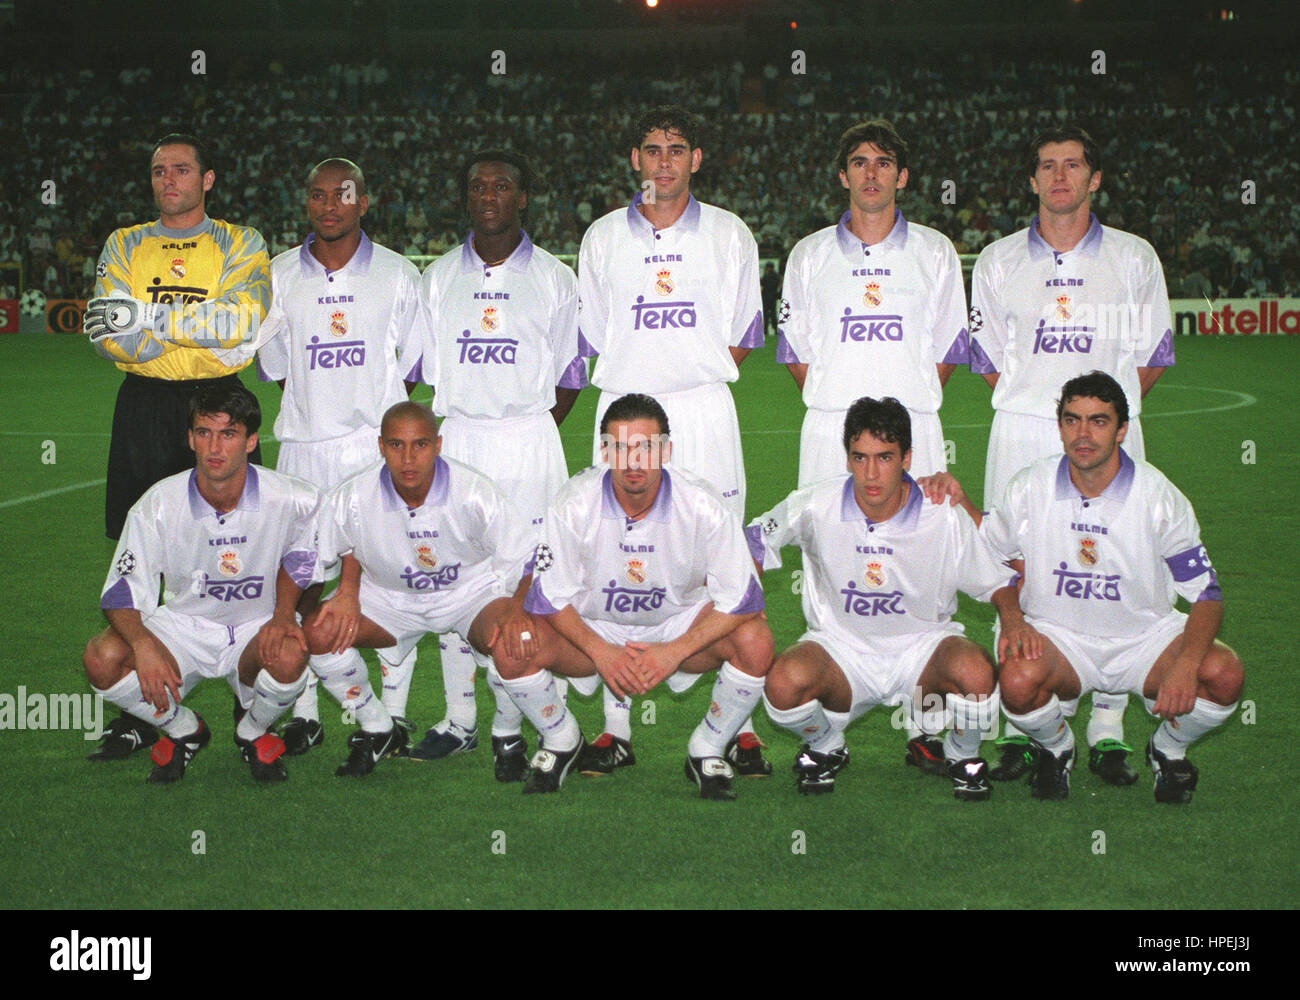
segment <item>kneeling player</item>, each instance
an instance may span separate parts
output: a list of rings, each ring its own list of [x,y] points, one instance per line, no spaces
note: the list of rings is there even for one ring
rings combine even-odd
[[[685,771],[705,799],[732,799],[732,767],[724,760],[725,749],[760,699],[773,648],[771,633],[759,614],[764,606],[761,588],[747,552],[740,524],[713,489],[685,473],[660,467],[670,456],[668,417],[655,399],[634,393],[614,401],[601,418],[602,456],[608,468],[593,467],[572,478],[551,502],[536,560],[536,574],[524,607],[534,616],[536,652],[523,660],[497,654],[496,662],[507,691],[543,739],[524,792],[556,792],[585,745],[579,726],[556,692],[553,672],[569,677],[576,689],[590,695],[601,678],[619,699],[647,692],[665,680],[673,691],[686,691],[703,672],[718,671],[709,710],[690,738]]]
[[[952,620],[958,589],[986,601],[1011,575],[979,537],[970,518],[949,506],[926,503],[921,490],[907,473],[911,459],[910,414],[897,400],[863,397],[848,408],[842,433],[850,476],[821,481],[797,491],[747,528],[752,555],[768,568],[780,567],[780,547],[797,544],[805,555],[804,610],[809,629],[795,645],[778,656],[768,676],[764,702],[771,718],[804,740],[794,766],[798,791],[815,794],[833,791],[836,774],[849,762],[843,732],[849,723],[879,703],[897,704],[916,695],[942,697],[954,721],[942,744],[943,767],[925,769],[950,776],[957,799],[988,799],[987,765],[979,756],[981,733],[996,717],[997,696],[992,663],[983,648],[963,637],[964,627]],[[925,744],[913,739],[909,754],[918,755]]]
[[[345,481],[328,495],[322,517],[321,553],[330,563],[342,557],[338,591],[309,615],[304,625],[313,652],[312,667],[326,688],[357,717],[362,730],[350,740],[352,751],[337,774],[360,776],[407,745],[406,733],[372,694],[358,647],[375,648],[384,667],[397,667],[425,634],[455,631],[466,638],[480,663],[490,669],[493,646],[501,642],[519,657],[525,656],[531,623],[521,610],[529,582],[535,536],[488,479],[461,463],[440,458],[441,440],[432,411],[410,401],[394,404],[384,415],[378,443],[384,462]],[[527,766],[521,740],[514,755],[498,755],[498,780],[522,780]]]
[[[1064,457],[1043,459],[1021,471],[1010,482],[1000,507],[982,518],[981,534],[1007,558],[1024,558],[1025,586],[1001,591],[993,599],[999,613],[1000,680],[1006,716],[1041,749],[1032,781],[1033,798],[1066,799],[1076,742],[1066,719],[1085,690],[1141,693],[1150,712],[1164,719],[1146,747],[1157,802],[1190,802],[1199,772],[1186,758],[1188,745],[1232,716],[1243,685],[1243,668],[1235,652],[1215,638],[1223,617],[1221,592],[1190,503],[1156,468],[1128,456],[1122,447],[1128,427],[1128,401],[1117,380],[1097,370],[1065,382],[1056,412]],[[1173,609],[1175,591],[1192,605],[1188,615]]]
[[[90,683],[99,694],[131,715],[158,726],[165,734],[153,745],[151,783],[179,781],[195,754],[210,741],[207,723],[180,702],[202,677],[225,677],[235,690],[242,708],[234,739],[257,781],[284,781],[283,742],[268,729],[301,692],[308,647],[294,610],[304,588],[320,582],[315,537],[319,493],[309,485],[247,462],[256,444],[261,412],[255,397],[240,384],[203,388],[191,399],[189,441],[196,454],[196,469],[163,479],[130,509],[100,601],[110,627],[90,640],[82,657]],[[157,600],[160,574],[169,597],[162,607]]]

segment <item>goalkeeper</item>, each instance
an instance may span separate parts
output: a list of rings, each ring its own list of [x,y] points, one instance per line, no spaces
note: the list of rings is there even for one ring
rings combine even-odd
[[[216,180],[207,148],[194,136],[172,133],[157,141],[149,164],[153,194],[160,215],[156,221],[112,232],[98,260],[94,293],[84,317],[84,329],[97,351],[126,373],[115,404],[107,473],[106,532],[109,539],[119,539],[130,507],[157,481],[193,467],[194,457],[187,440],[189,399],[198,389],[224,382],[239,384],[237,373],[254,359],[257,332],[270,300],[269,262],[263,239],[256,230],[207,217],[204,199]],[[153,729],[124,715],[110,724],[95,759],[121,758],[157,739]],[[260,447],[248,457],[252,463],[261,463]]]

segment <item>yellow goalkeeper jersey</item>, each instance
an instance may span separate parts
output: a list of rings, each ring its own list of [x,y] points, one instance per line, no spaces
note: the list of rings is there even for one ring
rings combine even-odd
[[[240,370],[253,361],[257,330],[270,304],[269,260],[263,239],[255,229],[205,217],[197,226],[181,230],[164,228],[159,221],[114,231],[97,262],[95,297],[121,293],[147,302],[171,305],[170,326],[163,352],[152,360],[136,363],[110,341],[100,342],[122,371],[165,380],[179,380],[220,377]]]

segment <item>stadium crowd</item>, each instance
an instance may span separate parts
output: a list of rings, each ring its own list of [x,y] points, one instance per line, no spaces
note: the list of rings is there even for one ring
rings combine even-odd
[[[305,233],[300,186],[310,149],[364,158],[373,193],[365,228],[375,239],[410,255],[437,255],[461,240],[465,223],[453,171],[465,149],[489,143],[513,146],[541,167],[543,183],[528,203],[528,229],[539,244],[561,254],[575,253],[588,224],[635,192],[623,137],[635,111],[648,102],[677,101],[704,115],[711,133],[698,186],[706,198],[739,214],[754,231],[764,256],[783,259],[798,239],[837,218],[843,198],[829,168],[835,137],[852,121],[873,115],[889,116],[912,147],[911,180],[900,204],[909,217],[942,230],[967,254],[1026,224],[1034,209],[1022,144],[1039,126],[1064,118],[1082,123],[1102,142],[1104,181],[1095,203],[1104,222],[1149,238],[1162,258],[1171,297],[1300,295],[1300,203],[1281,192],[1281,175],[1295,158],[1295,100],[1300,70],[1276,57],[1194,64],[1171,82],[1168,68],[1142,61],[1112,61],[1104,75],[1051,58],[1012,64],[964,53],[942,63],[899,51],[887,65],[859,61],[809,62],[804,73],[738,62],[655,64],[655,74],[585,59],[582,74],[557,66],[483,75],[397,63],[242,66],[219,75],[161,80],[150,67],[68,70],[19,59],[0,72],[22,110],[0,127],[10,153],[0,171],[0,269],[0,292],[13,295],[21,262],[25,284],[54,297],[85,297],[93,281],[94,259],[109,231],[134,222],[150,200],[140,152],[166,127],[184,127],[206,136],[220,154],[210,212],[261,230],[273,255],[299,242]],[[54,181],[55,205],[42,200],[46,181]]]

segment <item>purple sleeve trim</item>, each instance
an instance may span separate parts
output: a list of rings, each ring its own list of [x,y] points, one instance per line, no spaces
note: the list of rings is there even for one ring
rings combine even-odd
[[[954,339],[941,363],[946,364],[964,365],[970,363],[971,356],[969,335],[964,327]]]
[[[424,382],[422,368],[422,357],[417,359],[414,365],[406,375],[403,381],[413,383]]]
[[[1172,330],[1166,330],[1159,343],[1144,367],[1169,367],[1175,364]]]
[[[585,358],[581,353],[571,361],[562,374],[557,384],[561,388],[581,389],[589,385]]]
[[[993,364],[976,339],[972,337],[969,341],[969,349],[970,359],[969,366],[972,373],[979,374],[997,373],[998,369]]]
[[[730,614],[737,615],[751,614],[763,610],[766,606],[761,586],[758,580],[751,576],[749,585],[741,602]]]
[[[115,609],[134,609],[135,607],[130,589],[125,578],[119,578],[117,582],[101,596],[100,608],[104,610]]]
[[[1019,573],[1014,573],[1006,586],[1012,587],[1016,586],[1023,578],[1023,575]]]
[[[765,549],[762,540],[761,527],[757,524],[752,524],[743,529],[751,557],[755,562],[760,564],[764,561]]]
[[[318,557],[316,552],[310,551],[295,550],[285,554],[281,564],[283,569],[300,588],[305,589],[312,584]]]
[[[1197,596],[1197,602],[1204,601],[1212,601],[1223,602],[1222,593],[1215,577],[1211,583]]]
[[[256,359],[258,379],[263,382],[272,382],[277,381],[275,378],[267,373],[262,364],[262,360],[260,354],[259,354]]]
[[[755,315],[752,321],[746,330],[737,346],[741,348],[754,349],[762,347],[764,342],[763,327],[763,317],[760,309]]]
[[[1197,546],[1167,558],[1166,562],[1176,582],[1183,583],[1193,579],[1207,572],[1214,578],[1214,573],[1204,546]]]
[[[556,614],[559,610],[552,605],[543,593],[539,579],[535,578],[525,598],[524,609],[529,613],[547,616]]]
[[[776,351],[776,360],[778,364],[802,364],[792,348],[783,332],[778,332]]]
[[[584,357],[592,357],[597,356],[599,352],[595,350],[587,340],[580,329],[578,336],[578,346],[579,356]]]

